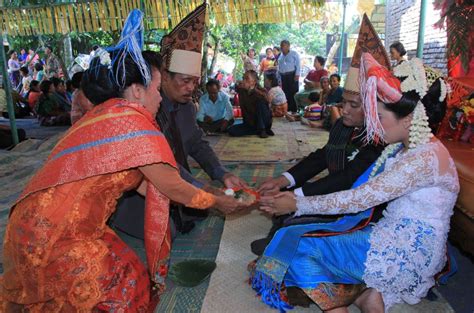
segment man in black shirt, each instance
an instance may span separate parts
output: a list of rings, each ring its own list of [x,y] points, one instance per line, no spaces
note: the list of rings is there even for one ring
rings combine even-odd
[[[364,15],[363,21],[349,71],[346,78],[343,94],[343,107],[342,116],[331,129],[328,142],[323,148],[316,150],[286,172],[279,176],[265,181],[259,188],[259,192],[263,195],[275,195],[282,189],[293,189],[296,196],[308,196],[321,195],[349,189],[357,179],[380,155],[384,147],[370,143],[366,144],[362,139],[364,130],[364,115],[358,82],[361,52],[370,52],[380,64],[390,69],[390,63],[385,49],[368,18]],[[290,223],[297,223],[303,219],[308,222],[307,218],[296,218],[289,221],[285,220],[288,216],[274,218],[274,225],[268,237],[252,242],[252,251],[259,256],[273,236],[274,232],[281,227]],[[332,221],[339,216],[317,216],[313,222]],[[326,177],[313,181],[309,181],[326,168],[329,172]]]

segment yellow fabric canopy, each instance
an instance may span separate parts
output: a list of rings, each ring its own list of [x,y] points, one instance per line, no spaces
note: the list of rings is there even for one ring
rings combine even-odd
[[[131,10],[135,8],[141,9],[145,14],[145,28],[150,29],[171,29],[182,19],[203,1],[194,0],[98,0],[96,1],[85,1],[63,4],[43,6],[17,7],[0,7],[0,29],[10,35],[16,36],[59,33],[64,34],[73,31],[84,32],[107,31],[120,30],[126,17]],[[319,15],[321,8],[324,4],[325,0],[211,0],[209,14],[214,17],[217,25],[236,24],[275,23],[305,21]]]

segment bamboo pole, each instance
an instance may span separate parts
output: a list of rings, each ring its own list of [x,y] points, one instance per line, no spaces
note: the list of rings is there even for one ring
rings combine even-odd
[[[12,93],[12,89],[8,75],[7,68],[7,62],[5,54],[5,50],[3,44],[4,39],[2,34],[0,32],[0,45],[1,43],[0,52],[0,56],[2,65],[1,68],[3,79],[3,83],[7,105],[7,107],[12,135],[12,140],[15,145],[19,143],[18,134],[16,124],[15,113],[13,105]]]

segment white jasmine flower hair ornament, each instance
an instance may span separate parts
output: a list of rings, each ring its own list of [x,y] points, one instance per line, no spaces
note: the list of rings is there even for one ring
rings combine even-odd
[[[395,76],[399,78],[404,77],[406,78],[401,82],[401,88],[402,92],[406,92],[414,90],[419,94],[420,98],[423,98],[426,94],[428,88],[427,85],[425,70],[423,63],[419,58],[412,58],[411,60],[403,62],[399,65],[395,67],[393,71]]]
[[[100,48],[99,48],[97,53],[96,51],[96,56],[99,57],[101,65],[108,66],[109,70],[111,67],[111,61],[110,54],[107,50]]]
[[[444,79],[440,79],[440,94],[439,101],[441,102],[445,100],[447,96],[448,92],[448,85]]]
[[[402,92],[416,91],[421,99],[426,95],[428,87],[427,84],[425,69],[421,60],[417,58],[412,59],[402,63],[394,69],[394,75],[402,79],[404,78],[401,84]],[[420,144],[425,144],[429,142],[433,136],[430,129],[427,116],[424,105],[420,99],[414,109],[411,125],[409,131],[409,148],[411,149]]]

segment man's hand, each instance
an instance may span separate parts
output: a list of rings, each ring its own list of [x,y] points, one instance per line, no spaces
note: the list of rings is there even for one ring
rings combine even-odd
[[[215,207],[224,214],[228,214],[243,208],[241,203],[236,199],[233,197],[223,195],[225,196],[216,196],[216,202]]]
[[[231,173],[226,173],[223,177],[223,181],[224,185],[228,188],[248,188],[248,186],[246,182],[236,176]]]
[[[278,194],[282,188],[286,187],[290,185],[290,182],[283,176],[278,176],[280,177],[268,179],[265,181],[258,187],[257,192],[264,196],[272,196]]]
[[[297,210],[296,204],[296,200],[295,196],[293,192],[283,192],[273,196],[267,196],[261,197],[260,202],[260,209],[271,214],[282,215],[294,212]]]
[[[221,132],[223,132],[227,129],[228,125],[228,121],[227,120],[223,120],[223,121],[220,128]]]
[[[213,121],[213,119],[209,116],[206,115],[204,118],[204,122],[208,123],[212,123]]]
[[[294,80],[298,82],[300,77],[299,75],[295,75],[295,76]]]

